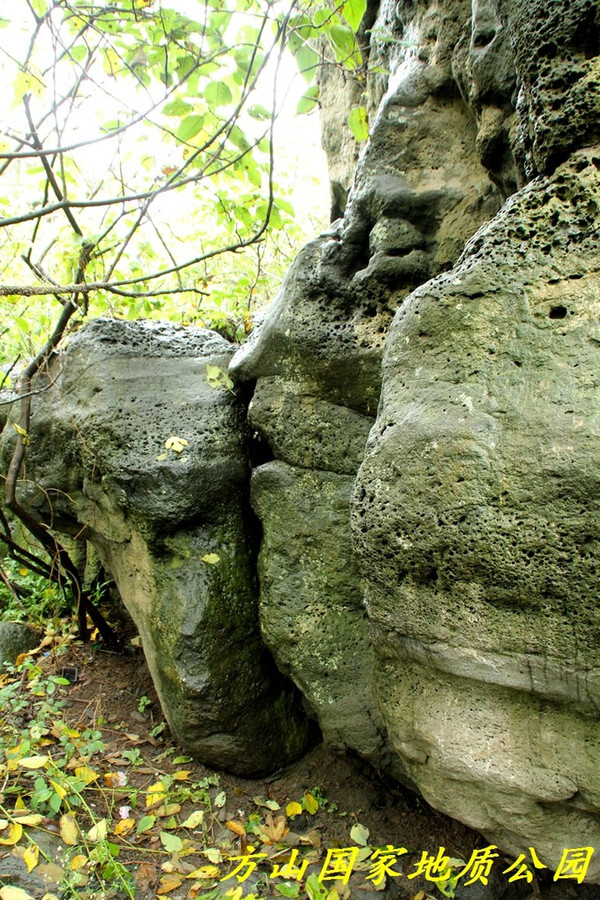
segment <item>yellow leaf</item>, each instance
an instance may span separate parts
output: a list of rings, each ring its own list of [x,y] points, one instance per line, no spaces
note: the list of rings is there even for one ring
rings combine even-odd
[[[202,561],[208,564],[213,565],[217,564],[220,560],[220,556],[215,553],[209,553],[202,556]]]
[[[172,803],[168,804],[163,804],[154,810],[155,815],[160,818],[167,817],[175,815],[181,811],[181,805],[177,803]]]
[[[287,804],[286,809],[286,815],[290,818],[301,814],[303,811],[301,804],[295,801],[294,801]]]
[[[129,816],[127,819],[121,820],[116,824],[114,829],[114,833],[119,836],[125,836],[133,830],[135,826],[135,820]]]
[[[231,900],[242,900],[243,894],[243,890],[241,886],[237,886],[239,887],[232,888],[225,893],[225,896],[231,898]]]
[[[28,892],[20,888],[7,885],[0,888],[0,896],[1,900],[35,900]]]
[[[72,871],[78,871],[86,865],[88,861],[88,857],[83,854],[77,854],[71,861],[69,867]]]
[[[15,821],[22,825],[32,826],[36,826],[43,820],[43,816],[40,814],[28,813],[30,814],[19,814],[17,811],[14,816]]]
[[[105,839],[107,835],[108,827],[107,819],[100,819],[87,833],[87,837],[92,843],[97,843]]]
[[[23,758],[18,761],[18,765],[24,768],[33,770],[41,768],[47,765],[49,758],[47,754],[45,755],[37,755]]]
[[[75,768],[75,774],[77,778],[81,779],[85,782],[86,786],[95,781],[99,779],[99,774],[87,766],[79,766]]]
[[[31,844],[24,852],[22,857],[25,863],[28,872],[30,872],[36,867],[38,863],[39,853],[39,847],[35,844]]]
[[[60,817],[59,823],[60,833],[61,837],[65,844],[72,846],[76,845],[79,840],[79,830],[76,821],[72,815],[65,814]]]
[[[161,877],[159,886],[157,890],[157,894],[160,895],[166,894],[178,888],[182,883],[182,878],[173,872],[172,874],[168,874]]]
[[[173,773],[174,780],[179,781],[184,781],[189,779],[190,775],[190,770],[178,770]]]
[[[191,829],[195,829],[203,822],[205,814],[204,810],[195,810],[188,816],[186,820],[182,823],[180,827]]]
[[[14,823],[9,825],[5,836],[0,838],[0,845],[4,845],[7,846],[17,844],[23,833],[23,828],[21,824],[17,823]]]
[[[119,771],[116,772],[109,772],[104,774],[103,777],[106,785],[110,788],[124,787],[128,781],[126,773]]]
[[[21,796],[19,796],[16,801],[15,804],[15,810],[28,810],[27,806],[26,805]]]
[[[163,781],[159,781],[151,785],[147,790],[146,803],[146,807],[152,806],[167,799],[168,795]]]
[[[313,815],[317,812],[319,808],[319,804],[312,794],[307,792],[304,796],[304,808],[309,814]]]
[[[65,788],[57,782],[51,779],[49,779],[50,784],[52,785],[56,793],[57,793],[61,800],[64,799],[67,794],[67,792]]]
[[[221,873],[219,868],[214,865],[206,865],[198,868],[186,875],[185,876],[186,879],[197,878],[204,878],[208,879],[219,878]]]
[[[181,453],[184,447],[188,446],[188,442],[186,439],[171,435],[165,442],[165,446],[168,450],[170,449],[177,453]]]
[[[225,822],[227,828],[239,836],[242,836],[246,834],[246,830],[244,824],[241,822],[233,820],[229,820]]]

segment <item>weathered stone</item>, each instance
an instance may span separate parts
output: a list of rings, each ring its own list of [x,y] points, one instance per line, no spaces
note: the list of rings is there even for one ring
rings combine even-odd
[[[215,333],[161,324],[95,321],[79,332],[50,373],[51,388],[36,398],[28,457],[29,505],[44,515],[46,498],[52,501],[55,526],[75,529],[93,544],[139,629],[146,657],[167,719],[176,738],[186,750],[213,766],[245,774],[257,774],[277,768],[299,755],[306,746],[311,730],[293,688],[278,672],[260,640],[254,570],[246,496],[249,475],[242,404],[229,390],[208,385],[206,365],[226,368],[232,349]],[[186,441],[169,449],[169,438]]]
[[[260,618],[263,634],[281,670],[293,679],[317,716],[326,741],[337,748],[353,748],[376,765],[395,768],[386,747],[385,731],[371,689],[371,649],[360,577],[354,562],[348,525],[349,500],[354,478],[316,470],[304,471],[279,461],[269,463],[254,470],[252,478],[252,503],[261,520],[263,535],[258,567],[261,586]]]
[[[0,671],[5,663],[14,664],[20,654],[26,653],[36,647],[39,642],[39,634],[31,627],[25,623],[10,621],[0,621]]]
[[[278,461],[259,468],[253,478],[252,501],[263,526],[260,566],[261,629],[279,667],[298,685],[315,712],[324,735],[336,745],[347,746],[410,782],[402,763],[390,753],[372,689],[371,659],[360,583],[353,564],[350,541],[349,489],[364,453],[364,444],[379,394],[384,342],[394,311],[415,285],[452,264],[475,229],[497,211],[501,199],[476,155],[474,122],[461,104],[451,70],[452,52],[471,11],[466,3],[446,3],[433,17],[422,10],[411,11],[410,37],[419,47],[401,47],[398,18],[386,25],[389,3],[372,30],[393,29],[376,53],[392,71],[388,88],[377,82],[383,95],[342,221],[300,252],[262,326],[233,358],[230,369],[238,381],[257,381],[248,417]]]
[[[354,475],[363,457],[366,440],[373,422],[373,417],[362,415],[347,407],[320,399],[311,394],[306,384],[289,381],[279,376],[259,378],[250,407],[250,415],[253,426],[261,432],[277,459],[304,468],[319,469]]]
[[[493,223],[476,235],[455,269],[416,290],[395,317],[384,362],[384,380],[378,416],[356,486],[353,528],[367,583],[367,607],[374,630],[375,688],[391,740],[430,803],[484,832],[491,840],[516,853],[533,844],[546,864],[556,867],[566,846],[599,846],[600,754],[600,629],[597,610],[600,496],[597,450],[600,433],[600,407],[596,390],[598,344],[593,335],[600,313],[600,187],[597,154],[578,152],[550,178],[536,180],[509,201]],[[588,877],[599,879],[600,865],[593,860]]]

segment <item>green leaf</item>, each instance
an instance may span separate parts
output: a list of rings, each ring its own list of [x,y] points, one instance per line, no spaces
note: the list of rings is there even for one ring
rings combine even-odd
[[[176,835],[162,831],[160,834],[160,839],[163,846],[167,852],[174,853],[181,851],[183,848],[183,841]]]
[[[295,54],[296,61],[300,72],[305,79],[310,84],[314,79],[316,70],[319,63],[319,55],[307,43],[303,43],[298,49]]]
[[[338,62],[343,63],[348,67],[353,69],[360,65],[362,61],[362,57],[354,34],[351,29],[346,26],[337,23],[333,23],[329,28],[327,33],[336,55]]]
[[[364,847],[368,845],[368,840],[370,832],[368,828],[360,823],[357,823],[352,826],[350,833],[351,838],[357,844]]]
[[[176,99],[166,104],[162,108],[162,113],[167,116],[181,116],[194,109],[191,104],[180,99]]]
[[[301,884],[297,882],[284,882],[275,885],[275,888],[282,896],[290,898],[295,898],[299,897]]]
[[[202,129],[204,122],[204,116],[200,115],[192,115],[183,119],[175,135],[182,141],[188,141],[198,133]]]
[[[41,18],[46,14],[47,10],[47,5],[46,0],[31,0],[31,5],[35,14],[40,18]]]
[[[232,94],[230,88],[222,81],[211,81],[204,92],[204,97],[210,107],[217,107],[225,105],[232,101]]]
[[[213,388],[223,388],[232,391],[234,387],[234,384],[232,380],[226,372],[218,366],[206,364],[206,375],[208,385]]]
[[[248,113],[251,117],[260,121],[267,120],[271,118],[271,112],[262,105],[255,104],[248,109]]]
[[[351,108],[348,118],[348,123],[354,137],[359,142],[366,140],[369,135],[367,112],[365,106]]]
[[[142,817],[138,823],[136,831],[136,834],[140,834],[145,832],[151,829],[154,825],[156,821],[156,816],[151,815],[147,815]]]
[[[346,21],[352,30],[356,33],[366,9],[366,0],[345,0],[341,6],[340,11]]]
[[[315,108],[318,104],[318,100],[320,92],[319,86],[315,84],[308,89],[301,98],[297,105],[296,112],[299,115],[306,114]]]

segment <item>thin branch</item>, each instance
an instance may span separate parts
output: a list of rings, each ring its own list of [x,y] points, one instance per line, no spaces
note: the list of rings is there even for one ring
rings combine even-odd
[[[41,161],[49,181],[59,201],[65,201],[65,198],[50,164],[46,156],[42,155]],[[42,146],[40,141],[31,115],[30,106],[30,94],[25,94],[23,99],[28,123],[34,144],[40,150]],[[64,208],[65,213],[74,231],[82,238],[83,233],[71,212],[69,204],[66,204]]]

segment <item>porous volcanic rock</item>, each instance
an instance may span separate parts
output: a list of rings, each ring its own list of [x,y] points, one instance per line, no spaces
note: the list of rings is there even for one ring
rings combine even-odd
[[[555,869],[565,847],[600,846],[600,625],[598,599],[600,511],[598,354],[600,346],[600,158],[595,151],[579,151],[549,177],[539,177],[508,201],[499,216],[473,239],[457,267],[416,290],[395,317],[388,341],[378,416],[355,487],[353,526],[367,588],[367,606],[375,655],[375,689],[391,741],[423,795],[434,805],[485,833],[490,840],[516,853],[534,845],[544,863]],[[588,877],[600,878],[600,864],[593,858]]]
[[[189,752],[215,767],[245,774],[269,772],[298,756],[308,744],[311,730],[294,687],[278,672],[259,635],[251,516],[247,504],[249,468],[245,447],[244,404],[225,387],[212,387],[207,380],[207,365],[226,369],[232,350],[228,343],[213,332],[158,323],[96,320],[80,330],[48,372],[50,387],[35,398],[27,470],[26,504],[55,527],[86,537],[96,549],[137,626],[165,715],[176,739]]]

